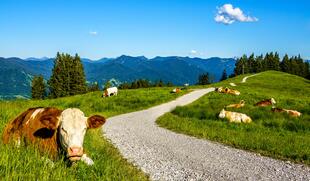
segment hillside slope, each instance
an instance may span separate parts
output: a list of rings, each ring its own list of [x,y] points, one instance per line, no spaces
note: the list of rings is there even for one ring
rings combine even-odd
[[[215,92],[209,94],[188,106],[180,107],[162,117],[158,121],[159,125],[175,131],[191,135],[221,142],[235,147],[253,151],[266,155],[281,159],[304,163],[310,165],[310,94],[310,81],[297,76],[275,71],[267,71],[247,79],[246,83],[240,83],[244,76],[241,76],[211,85],[217,87],[222,86],[236,89],[241,92],[241,96],[222,94]],[[253,122],[249,124],[235,124],[218,118],[219,113],[226,105],[239,103],[241,99],[245,101],[245,106],[241,108],[225,108],[230,111],[245,113],[252,118]],[[273,113],[270,107],[257,107],[253,105],[257,102],[268,98],[274,98],[277,102],[276,107],[297,110],[302,113],[301,117],[295,118],[290,116],[285,113]],[[237,87],[232,87],[228,84],[232,82],[237,83]]]

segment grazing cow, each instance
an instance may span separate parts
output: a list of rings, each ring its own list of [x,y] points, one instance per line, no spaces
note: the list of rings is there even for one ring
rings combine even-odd
[[[93,164],[93,160],[86,155],[83,149],[83,143],[85,134],[87,129],[96,128],[102,126],[105,122],[105,118],[98,115],[94,115],[90,117],[86,117],[82,111],[76,108],[69,108],[64,110],[60,110],[56,108],[49,107],[45,108],[31,108],[21,114],[7,125],[3,133],[3,143],[6,144],[13,140],[19,146],[22,140],[25,144],[36,144],[40,151],[49,153],[50,157],[54,159],[61,153],[65,154],[66,158],[73,162],[80,160],[89,165]]]
[[[243,100],[241,100],[240,103],[236,104],[231,104],[225,107],[228,108],[239,108],[244,107],[245,103],[245,101]]]
[[[264,107],[271,105],[274,106],[276,103],[275,99],[273,98],[269,99],[263,100],[259,102],[258,101],[255,105],[254,103],[255,106]]]
[[[220,93],[224,93],[236,95],[240,95],[240,92],[236,90],[228,88],[229,87],[223,88],[224,87],[221,87],[217,88],[214,90]]]
[[[181,89],[179,88],[175,88],[170,92],[173,93],[177,93],[181,92]]]
[[[301,113],[295,110],[284,109],[280,108],[272,108],[272,111],[275,112],[285,112],[291,116],[296,117],[300,117],[301,115]]]
[[[118,88],[116,87],[110,87],[112,88],[107,88],[104,92],[104,97],[109,97],[113,95],[117,95],[118,93]]]
[[[240,113],[236,112],[225,111],[223,108],[219,115],[219,118],[227,118],[231,124],[232,122],[236,123],[240,123],[242,122],[244,123],[248,123],[252,122],[252,119],[248,116],[245,114]]]

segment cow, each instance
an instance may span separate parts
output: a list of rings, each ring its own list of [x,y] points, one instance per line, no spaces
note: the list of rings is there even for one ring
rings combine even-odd
[[[225,111],[223,108],[219,115],[219,118],[227,118],[231,124],[232,122],[237,123],[242,123],[240,122],[247,123],[251,123],[252,121],[252,119],[248,116],[245,114],[239,113],[237,112]]]
[[[254,103],[255,106],[264,107],[271,105],[274,106],[276,103],[275,99],[273,98],[269,99],[263,100],[259,102],[258,101],[255,105]]]
[[[231,104],[226,106],[226,108],[239,108],[244,107],[245,103],[245,102],[246,101],[242,100],[237,104]]]
[[[52,159],[56,159],[59,155],[64,154],[65,158],[69,160],[69,163],[74,163],[79,160],[80,160],[89,165],[94,164],[93,160],[86,155],[83,149],[83,143],[86,130],[100,127],[106,122],[105,118],[99,115],[94,115],[86,118],[84,114],[80,109],[74,108],[70,108],[63,110],[51,107],[38,107],[36,108],[30,108],[18,116],[7,125],[2,135],[3,143],[7,144],[11,142],[16,143],[18,147],[22,142],[26,145],[32,144],[37,145],[40,151],[48,153]]]
[[[181,91],[181,89],[179,88],[175,88],[170,92],[173,93],[180,93]]]
[[[118,93],[118,88],[116,87],[110,87],[112,88],[107,88],[104,92],[103,98],[104,97],[109,97],[113,95],[117,95]]]
[[[285,112],[291,116],[296,117],[300,117],[302,114],[299,112],[295,110],[284,109],[280,108],[272,108],[272,110],[271,108],[272,112],[282,112],[280,113]]]
[[[224,87],[221,87],[217,88],[214,90],[220,93],[225,93],[235,95],[240,95],[240,92],[236,90],[228,88],[229,87],[223,88]]]

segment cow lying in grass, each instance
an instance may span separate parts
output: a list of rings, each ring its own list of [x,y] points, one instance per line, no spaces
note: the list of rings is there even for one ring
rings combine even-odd
[[[80,160],[89,165],[93,165],[93,161],[84,153],[83,146],[84,137],[87,129],[96,128],[102,126],[105,122],[105,118],[99,115],[95,115],[87,118],[82,111],[76,108],[71,108],[63,110],[63,111],[56,108],[46,107],[48,108],[31,108],[21,114],[10,123],[6,127],[3,134],[3,143],[6,144],[13,140],[19,146],[22,140],[26,144],[36,144],[41,151],[48,152],[51,158],[57,158],[58,154],[63,153],[72,162]]]
[[[226,108],[239,108],[244,107],[245,103],[245,102],[246,101],[242,100],[237,104],[231,104],[226,106]]]
[[[273,98],[269,99],[267,99],[256,103],[255,105],[254,103],[255,106],[264,107],[271,105],[274,106],[276,103],[275,99]]]
[[[172,90],[171,93],[180,93],[181,91],[181,89],[180,88],[176,88]]]
[[[301,113],[295,110],[284,109],[280,108],[272,108],[272,111],[275,112],[282,112],[280,113],[285,112],[291,116],[296,117],[300,117],[301,115]]]
[[[240,123],[242,122],[244,123],[248,123],[252,122],[251,118],[245,114],[235,112],[225,111],[223,108],[219,115],[219,118],[227,118],[231,124],[232,122],[236,123]]]
[[[235,95],[240,95],[240,92],[236,90],[232,89],[225,87],[227,88],[225,88],[221,87],[217,88],[214,90],[220,93],[225,93]]]

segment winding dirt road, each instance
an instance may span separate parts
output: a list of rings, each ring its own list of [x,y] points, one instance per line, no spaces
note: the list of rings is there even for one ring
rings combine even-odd
[[[172,110],[177,106],[182,106],[191,103],[206,94],[214,90],[214,88],[209,88],[194,91],[175,100],[149,109],[109,118],[106,124],[103,128],[103,132],[106,138],[110,139],[113,144],[118,148],[124,157],[150,175],[151,180],[310,180],[310,168],[303,165],[294,164],[262,156],[249,152],[222,145],[211,141],[196,138],[176,133],[157,126],[155,122],[158,117]]]

